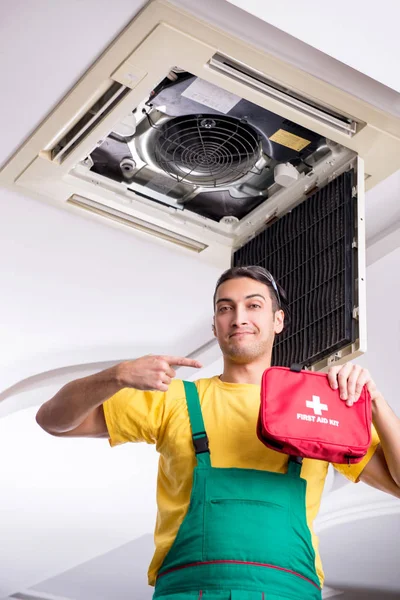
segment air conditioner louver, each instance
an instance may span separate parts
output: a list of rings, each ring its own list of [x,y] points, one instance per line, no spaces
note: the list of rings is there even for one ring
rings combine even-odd
[[[74,195],[66,201],[67,203],[109,219],[113,220],[119,223],[175,244],[198,253],[206,249],[207,245],[203,243],[185,236],[173,232],[169,229],[162,227],[111,207],[81,196]]]
[[[51,159],[56,162],[61,163],[87,136],[99,122],[115,108],[115,107],[131,89],[117,82],[114,82],[109,88],[66,134],[60,139],[51,151]]]
[[[209,62],[209,67],[213,70],[220,72],[234,80],[256,89],[269,97],[289,106],[325,124],[327,124],[337,130],[349,136],[354,135],[358,130],[362,124],[357,122],[355,119],[342,115],[326,106],[321,105],[310,99],[302,96],[296,92],[281,85],[278,82],[268,79],[263,75],[218,54],[216,54]]]

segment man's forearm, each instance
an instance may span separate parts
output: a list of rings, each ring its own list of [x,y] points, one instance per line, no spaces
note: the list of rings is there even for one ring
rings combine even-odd
[[[380,438],[381,444],[385,457],[388,468],[392,478],[398,487],[400,487],[400,419],[394,413],[383,397],[379,395],[372,401],[373,417],[373,422]]]
[[[42,428],[51,433],[64,433],[78,427],[91,412],[114,394],[124,387],[119,379],[117,367],[113,367],[97,374],[76,380],[67,384],[51,399],[42,405],[37,414],[36,419]]]

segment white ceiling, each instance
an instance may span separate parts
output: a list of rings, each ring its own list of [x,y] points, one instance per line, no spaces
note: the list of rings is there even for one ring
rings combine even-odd
[[[130,576],[135,576],[136,589],[143,585],[154,516],[154,485],[157,459],[152,448],[143,445],[109,449],[106,441],[62,440],[49,437],[34,424],[35,409],[66,381],[97,369],[103,364],[150,352],[189,353],[210,339],[211,295],[219,270],[146,241],[0,189],[0,270],[1,274],[0,331],[0,443],[2,492],[0,499],[2,542],[0,549],[0,598],[24,589],[80,599],[77,583],[86,591],[85,599],[114,597],[100,594],[95,573],[113,572],[107,583],[122,585],[120,597],[145,598],[145,594],[132,595]],[[0,163],[9,156],[140,8],[143,2],[116,0],[111,5],[103,0],[72,0],[66,3],[12,1],[0,6],[0,71],[3,77],[0,98]],[[392,395],[397,386],[396,362],[400,357],[399,283],[400,239],[385,234],[400,220],[399,206],[400,176],[398,172],[367,195],[368,237],[375,242],[381,236],[378,259],[368,270],[369,353],[360,361],[368,366],[399,413],[400,401]],[[359,559],[360,575],[363,558],[383,532],[391,545],[391,560],[400,558],[393,529],[399,525],[397,512],[362,528],[359,521],[320,530],[330,586],[362,584],[345,566]],[[346,22],[329,17],[329,34],[315,38],[316,32],[326,31],[326,13],[308,10],[289,11],[285,3],[275,3],[269,22],[339,58],[344,47],[342,28],[354,19],[348,11]],[[384,60],[389,44],[400,56],[400,37],[391,35],[397,7],[392,6],[382,27],[373,31],[376,38],[368,53],[355,43],[345,45],[345,63],[362,70],[361,56],[369,66],[382,66],[380,76],[370,70],[363,71],[387,83],[390,69],[392,87],[400,90],[400,72]],[[205,0],[196,8],[217,21],[238,23],[253,19],[255,42],[262,39],[263,28],[250,15],[237,16],[229,2]],[[327,58],[318,53],[312,66],[312,49],[292,39],[286,53],[318,70]],[[351,485],[326,495],[324,505],[329,512],[343,508]],[[371,504],[381,511],[382,495],[355,487],[355,502]],[[368,566],[370,586],[384,587],[378,573],[383,572],[380,562]],[[282,52],[284,36],[272,27],[268,39]],[[392,586],[400,592],[395,568],[387,574]],[[364,14],[373,30],[377,11]],[[342,531],[356,546],[341,544]],[[378,549],[383,564],[388,564],[384,547]],[[219,372],[220,362],[211,365],[207,373]],[[196,10],[194,0],[181,1]],[[126,580],[117,569],[124,564]],[[284,10],[296,19],[283,19]],[[191,284],[196,266],[196,285]],[[344,600],[355,598],[347,593]]]
[[[378,10],[375,0],[336,0],[334,4],[328,5],[318,0],[308,0],[305,11],[293,0],[283,0],[273,3],[256,0],[227,0],[236,6],[267,22],[378,81],[400,92],[400,76],[398,70],[393,68],[393,62],[399,55],[400,45],[398,33],[398,21],[400,17],[400,6],[391,0],[380,0]]]

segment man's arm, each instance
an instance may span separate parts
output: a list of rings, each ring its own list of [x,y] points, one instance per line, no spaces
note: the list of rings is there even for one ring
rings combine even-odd
[[[372,399],[373,421],[380,439],[380,445],[374,455],[361,473],[360,480],[372,486],[396,496],[400,498],[400,420],[393,412],[383,397],[378,393],[374,394],[374,390],[370,389],[376,384],[369,386]]]
[[[56,436],[92,437],[108,437],[108,433],[102,405],[105,401],[124,387],[120,379],[118,365],[91,376],[72,381],[59,390],[55,396],[40,407],[36,415],[36,422],[47,432]]]
[[[371,397],[373,422],[380,439],[380,444],[373,456],[361,473],[360,480],[373,487],[400,498],[400,419],[395,415],[382,395],[378,390],[367,369],[349,363],[341,367],[331,367],[328,376],[332,389],[339,389],[341,399],[350,407],[359,399],[363,386],[366,385]]]
[[[55,436],[108,437],[108,433],[102,405],[105,401],[122,389],[129,387],[141,390],[150,390],[167,391],[172,379],[176,374],[172,365],[200,368],[201,364],[195,360],[180,357],[160,356],[148,355],[132,361],[126,361],[94,375],[73,381],[64,386],[53,398],[42,405],[36,416],[37,423],[47,432]]]

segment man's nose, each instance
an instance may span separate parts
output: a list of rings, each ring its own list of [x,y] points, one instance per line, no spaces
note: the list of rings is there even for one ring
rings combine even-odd
[[[236,307],[236,308],[233,314],[233,322],[232,324],[237,327],[239,327],[248,323],[248,317],[247,312],[244,307]]]

